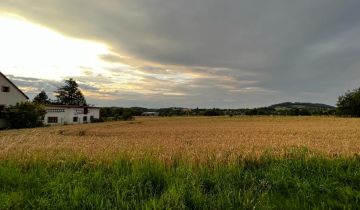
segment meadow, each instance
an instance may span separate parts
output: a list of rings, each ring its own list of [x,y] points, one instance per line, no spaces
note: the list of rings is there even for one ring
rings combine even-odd
[[[112,122],[95,124],[63,126],[18,130],[0,131],[0,209],[202,209],[293,209],[322,208],[351,209],[360,207],[360,125],[360,119],[327,117],[175,117],[173,118],[137,118],[133,121]]]

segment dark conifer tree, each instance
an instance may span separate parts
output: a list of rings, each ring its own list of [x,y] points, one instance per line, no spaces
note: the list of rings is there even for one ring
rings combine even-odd
[[[55,97],[57,98],[57,102],[60,104],[65,105],[86,105],[86,101],[78,86],[77,82],[71,78],[67,80],[65,80],[65,85],[59,87],[57,91],[55,91]]]

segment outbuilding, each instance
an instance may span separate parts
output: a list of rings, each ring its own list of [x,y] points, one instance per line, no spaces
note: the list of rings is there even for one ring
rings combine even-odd
[[[74,124],[80,124],[92,122],[92,121],[100,118],[100,108],[96,107],[87,106],[67,105],[46,105],[46,112],[47,112],[44,119],[44,124],[51,125]]]
[[[145,116],[159,116],[159,112],[144,112],[140,115]]]

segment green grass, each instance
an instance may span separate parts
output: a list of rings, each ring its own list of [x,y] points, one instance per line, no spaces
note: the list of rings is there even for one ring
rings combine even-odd
[[[0,162],[0,209],[255,209],[355,209],[360,207],[360,157],[347,158],[337,157],[329,159],[320,156],[310,157],[304,155],[290,155],[285,158],[277,158],[270,156],[265,156],[259,159],[248,159],[236,161],[231,163],[209,162],[196,166],[186,162],[178,160],[169,165],[156,160],[150,159],[131,161],[125,158],[120,158],[112,163],[106,163],[93,164],[83,159],[72,159],[62,162],[49,162],[38,160],[23,162],[8,160]]]

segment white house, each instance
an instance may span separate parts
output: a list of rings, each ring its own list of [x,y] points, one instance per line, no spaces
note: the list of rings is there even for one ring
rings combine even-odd
[[[47,112],[44,119],[44,123],[49,125],[72,124],[78,124],[87,123],[92,121],[92,119],[99,119],[100,117],[100,108],[96,107],[83,106],[69,105],[46,105],[46,110]]]
[[[1,111],[6,107],[11,105],[15,105],[18,103],[27,101],[29,98],[12,82],[3,74],[0,71],[0,111]],[[7,123],[5,120],[1,119],[1,115],[0,118],[0,128],[6,127]]]
[[[16,103],[23,102],[27,101],[29,98],[13,83],[3,74],[0,71],[0,109],[2,109],[6,106],[12,105],[16,105]]]

